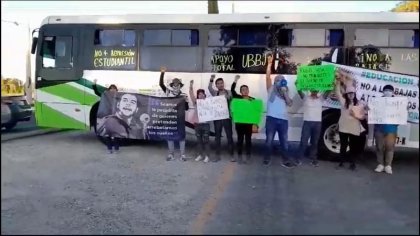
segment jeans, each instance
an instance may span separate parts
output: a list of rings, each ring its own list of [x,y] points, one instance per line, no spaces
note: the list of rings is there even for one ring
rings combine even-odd
[[[322,124],[322,122],[314,121],[304,121],[301,134],[301,137],[299,150],[300,154],[296,156],[298,160],[304,157],[305,152],[308,146],[308,141],[310,140],[310,144],[309,158],[314,161],[318,160],[317,159],[318,145],[318,141],[319,141]]]
[[[208,156],[208,150],[207,152],[209,142],[210,126],[210,124],[206,123],[202,123],[204,124],[196,124],[195,131],[198,142],[199,148],[199,155],[204,156]]]
[[[106,142],[107,148],[110,152],[114,148],[115,151],[118,151],[119,149],[119,142],[118,138],[114,137],[106,137]]]
[[[384,134],[383,132],[375,130],[374,136],[375,136],[376,149],[376,153],[378,164],[379,164],[387,166],[391,166],[392,164],[393,159],[394,155],[395,143],[397,134],[396,133],[392,133]],[[384,155],[385,153],[385,157],[384,159]]]
[[[169,155],[174,155],[175,145],[175,141],[167,141],[168,145],[169,153]],[[181,141],[177,141],[179,142],[180,150],[181,155],[185,155],[185,140],[179,140]]]
[[[251,124],[237,124],[235,125],[238,138],[237,145],[237,151],[239,156],[242,155],[242,148],[244,140],[245,138],[245,150],[247,155],[249,156],[251,153],[251,143],[252,129],[253,125]]]
[[[214,121],[215,130],[216,152],[217,155],[220,155],[221,149],[221,138],[223,127],[228,140],[228,143],[229,153],[232,157],[234,153],[233,143],[232,130],[232,123],[231,119],[223,119],[225,120],[220,120]]]
[[[266,132],[265,151],[264,160],[270,160],[272,151],[274,138],[277,131],[277,133],[279,138],[280,146],[280,152],[284,162],[288,162],[289,161],[287,152],[288,150],[288,120],[274,118],[267,115],[266,120]]]

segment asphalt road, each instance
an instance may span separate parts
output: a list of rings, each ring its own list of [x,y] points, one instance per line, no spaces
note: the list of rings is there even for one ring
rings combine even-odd
[[[274,160],[272,166],[261,166],[262,145],[256,145],[252,162],[246,166],[229,162],[227,156],[217,163],[165,161],[166,150],[165,143],[140,142],[123,148],[119,154],[107,154],[103,145],[97,141],[92,133],[75,131],[52,134],[19,140],[12,140],[2,144],[1,171],[1,234],[8,234],[419,234],[419,166],[418,151],[398,152],[395,159],[393,175],[373,173],[375,163],[371,154],[367,154],[365,159],[359,163],[357,171],[353,172],[348,169],[336,169],[336,163],[322,161],[318,168],[304,164],[297,168],[289,170],[280,166],[280,160]],[[193,142],[187,142],[188,156],[194,156]]]

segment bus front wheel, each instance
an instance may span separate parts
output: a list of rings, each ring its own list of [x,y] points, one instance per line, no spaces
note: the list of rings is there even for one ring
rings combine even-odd
[[[323,118],[322,128],[321,133],[321,137],[319,141],[319,154],[320,159],[324,159],[332,161],[336,161],[339,157],[340,147],[340,142],[338,130],[338,121],[340,116],[340,112],[330,112],[332,113],[326,114]]]

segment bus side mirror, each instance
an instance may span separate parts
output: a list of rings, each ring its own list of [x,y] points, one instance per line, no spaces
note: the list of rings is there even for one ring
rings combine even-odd
[[[32,40],[31,50],[31,54],[35,54],[36,49],[37,45],[38,38],[37,37],[33,37]]]

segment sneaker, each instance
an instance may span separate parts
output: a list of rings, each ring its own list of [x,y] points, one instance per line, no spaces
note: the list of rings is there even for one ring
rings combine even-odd
[[[271,159],[265,159],[264,158],[263,165],[267,165],[267,166],[271,164]]]
[[[287,162],[283,162],[281,165],[286,168],[292,168],[296,165],[291,164],[293,163]]]
[[[230,160],[232,162],[236,162],[238,160],[234,157],[236,156],[232,156]]]
[[[349,169],[353,171],[357,170],[356,169],[356,165],[357,164],[354,163],[350,164],[350,165]]]
[[[199,161],[203,160],[203,157],[200,155],[196,157],[198,158],[195,159],[195,161]]]
[[[381,164],[379,164],[374,171],[379,173],[384,171],[385,167]]]
[[[295,163],[296,166],[300,166],[302,163],[302,161],[300,160],[296,160]]]
[[[205,156],[204,161],[206,163],[210,162],[209,161],[209,157],[207,156]]]
[[[181,161],[187,161],[187,159],[185,155],[181,155],[180,160]]]
[[[108,154],[112,154],[113,152],[113,150],[108,150],[108,152],[107,150]]]
[[[344,167],[344,163],[342,162],[340,162],[338,166],[339,168]]]
[[[173,161],[174,159],[174,158],[173,154],[169,154],[166,159],[168,161]]]
[[[392,174],[392,167],[388,165],[387,167],[386,165],[384,169],[387,174]]]

